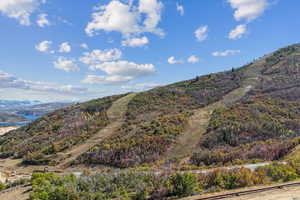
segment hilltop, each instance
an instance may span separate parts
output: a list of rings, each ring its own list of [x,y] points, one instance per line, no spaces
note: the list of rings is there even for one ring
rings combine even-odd
[[[22,158],[23,164],[36,165],[50,165],[64,167],[81,164],[90,165],[103,165],[122,168],[139,166],[147,164],[161,167],[173,165],[218,166],[263,161],[268,161],[297,158],[300,132],[300,45],[296,44],[278,50],[274,52],[237,69],[207,75],[142,92],[112,96],[70,106],[45,115],[24,127],[10,132],[0,137],[0,154],[2,158]]]

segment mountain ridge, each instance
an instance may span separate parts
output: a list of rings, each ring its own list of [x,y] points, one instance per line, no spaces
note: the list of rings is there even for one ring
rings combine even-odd
[[[130,167],[147,164],[158,166],[180,163],[184,165],[195,165],[199,166],[212,165],[226,165],[231,163],[250,162],[257,160],[277,160],[282,159],[292,151],[299,143],[298,138],[300,134],[300,114],[297,110],[300,97],[299,79],[300,75],[300,44],[295,44],[280,49],[240,68],[207,75],[138,93],[129,101],[120,126],[114,133],[100,141],[88,150],[77,155],[76,161],[68,164],[106,165],[117,167]],[[96,133],[108,126],[115,121],[107,119],[107,111],[119,99],[131,94],[117,95],[79,104],[51,113],[21,129],[10,132],[0,138],[0,151],[2,157],[10,157],[23,158],[25,164],[49,164],[56,165],[54,157],[60,153],[78,145],[83,144]],[[75,125],[68,131],[65,127],[67,122]],[[12,153],[11,148],[17,148],[21,151]],[[32,147],[34,141],[41,143]],[[77,126],[78,122],[85,126]],[[101,123],[100,127],[94,124]],[[47,134],[40,132],[46,130]],[[241,119],[246,121],[242,123]],[[79,129],[83,131],[74,131]]]

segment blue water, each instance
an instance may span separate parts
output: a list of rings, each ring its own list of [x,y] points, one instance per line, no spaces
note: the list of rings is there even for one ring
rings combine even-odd
[[[0,122],[0,127],[16,126],[24,126],[31,122],[32,121],[40,117],[39,115],[23,115],[26,119],[26,121],[19,122],[15,123],[12,123]]]

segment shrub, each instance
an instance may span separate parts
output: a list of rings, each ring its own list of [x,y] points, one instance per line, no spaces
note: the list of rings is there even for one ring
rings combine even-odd
[[[6,189],[6,185],[4,183],[0,182],[0,191],[5,190]]]
[[[184,197],[184,196],[188,196],[194,194],[197,186],[197,180],[195,176],[195,175],[188,173],[182,174],[178,173],[172,176],[171,176],[170,180],[172,188],[171,194],[175,196]]]
[[[50,163],[51,159],[47,156],[42,153],[36,152],[37,153],[32,153],[26,154],[28,155],[24,158],[22,163],[28,165],[48,165]]]
[[[297,172],[297,168],[295,168],[295,165],[285,165],[281,164],[279,165],[273,165],[262,167],[259,168],[258,171],[262,171],[268,176],[273,180],[271,181],[280,182],[285,182],[294,180],[300,177],[298,173]]]

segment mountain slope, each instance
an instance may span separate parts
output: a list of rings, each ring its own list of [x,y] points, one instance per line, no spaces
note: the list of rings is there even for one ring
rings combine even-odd
[[[193,155],[192,160],[193,164],[202,165],[223,164],[255,160],[277,160],[282,158],[291,151],[295,146],[299,144],[300,129],[300,97],[299,93],[300,63],[300,45],[294,45],[279,50],[265,58],[265,63],[261,67],[260,83],[254,88],[240,101],[231,106],[215,110],[213,114],[208,128],[203,139],[199,144],[201,150]]]
[[[78,156],[87,151],[92,147],[98,143],[99,143],[104,139],[114,134],[117,130],[122,125],[125,112],[126,112],[128,103],[135,95],[136,94],[129,94],[119,99],[112,103],[111,107],[107,110],[107,117],[108,119],[111,123],[104,128],[99,131],[84,142],[84,143],[77,145],[63,153],[63,154],[67,156],[70,155],[70,156],[60,162],[59,163],[58,167],[64,167],[69,165],[72,161],[76,160]]]
[[[70,148],[83,142],[110,123],[106,111],[112,104],[116,100],[124,96],[125,95],[118,95],[95,100],[80,104],[78,104],[58,110],[52,113],[47,114],[29,124],[14,131],[9,132],[0,138],[0,148],[2,157],[10,157],[12,156],[16,158],[23,157],[26,164],[47,164],[55,158],[55,154]]]
[[[237,70],[209,75],[159,88],[138,94],[130,103],[127,118],[128,123],[124,124],[118,135],[103,141],[80,158],[80,162],[112,165],[120,167],[127,167],[160,160],[171,161],[190,157],[190,164],[198,165],[227,164],[235,162],[247,162],[255,159],[270,160],[280,159],[287,154],[298,144],[298,140],[294,139],[298,136],[298,113],[294,113],[296,119],[293,121],[289,115],[288,122],[272,123],[273,120],[284,120],[277,117],[266,119],[267,123],[261,120],[259,113],[247,117],[243,123],[238,125],[239,116],[234,117],[228,116],[217,120],[217,127],[211,127],[214,122],[224,115],[218,110],[237,109],[243,113],[243,108],[237,106],[261,95],[259,102],[268,98],[282,102],[273,106],[272,113],[281,108],[281,104],[292,103],[291,109],[299,108],[290,101],[299,99],[296,94],[298,90],[299,62],[298,57],[300,50],[299,45],[294,45],[279,50]],[[227,138],[231,138],[235,135],[234,139],[242,137],[244,133],[240,128],[245,125],[248,138],[245,142],[237,139],[236,143],[226,142]],[[247,131],[248,123],[254,123],[251,127],[260,126],[264,129],[256,129],[260,133]],[[284,133],[293,131],[293,134],[283,137],[280,131]],[[213,143],[210,147],[207,143]],[[226,127],[228,120],[230,124]],[[270,155],[265,153],[271,151]]]
[[[300,124],[300,44],[283,48],[258,60],[238,69],[203,76],[132,95],[122,95],[105,98],[77,105],[49,114],[27,126],[0,137],[0,149],[2,157],[22,157],[27,164],[43,164],[56,161],[55,157],[69,152],[71,157],[61,164],[65,164],[76,159],[75,164],[97,164],[121,167],[130,167],[149,163],[153,163],[160,166],[175,163],[189,164],[201,166],[206,165],[220,165],[261,160],[276,160],[284,158],[299,144]],[[117,117],[110,117],[109,113],[123,98],[127,99],[126,106],[122,106],[123,112]],[[112,127],[110,133],[93,142],[89,141],[105,132]]]

